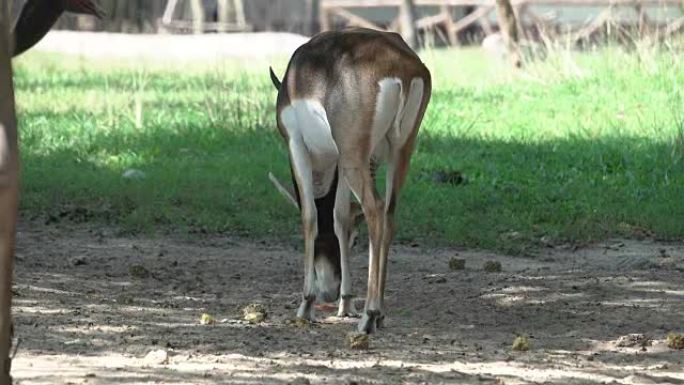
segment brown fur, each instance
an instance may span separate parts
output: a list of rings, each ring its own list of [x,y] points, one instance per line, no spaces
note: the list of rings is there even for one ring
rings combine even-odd
[[[10,375],[11,363],[10,353],[12,329],[11,306],[12,293],[11,293],[13,269],[15,231],[19,191],[18,186],[19,170],[16,121],[11,63],[11,51],[9,35],[10,18],[8,5],[3,1],[0,6],[0,63],[0,134],[2,138],[0,142],[0,384],[12,384]]]
[[[15,40],[12,56],[17,56],[30,48],[43,38],[57,20],[64,12],[68,12],[80,14],[87,14],[102,18],[104,17],[104,13],[96,3],[90,0],[28,0],[23,7],[15,24],[13,33]]]
[[[368,227],[372,248],[370,255],[368,290],[366,302],[366,315],[360,326],[363,331],[372,332],[382,319],[383,295],[386,277],[386,262],[388,249],[394,234],[394,214],[399,192],[404,183],[419,126],[431,95],[431,77],[426,67],[398,34],[365,29],[351,29],[343,31],[325,32],[315,36],[308,42],[296,50],[291,59],[282,82],[271,72],[271,77],[274,84],[279,90],[277,102],[277,121],[279,130],[287,143],[289,138],[281,119],[281,112],[295,100],[306,99],[320,102],[326,113],[339,154],[338,172],[360,201]],[[381,80],[386,78],[398,78],[402,84],[403,100],[407,101],[411,79],[418,78],[423,80],[424,87],[417,117],[405,143],[399,147],[391,143],[390,160],[395,167],[389,194],[389,202],[383,202],[375,188],[371,137]],[[339,254],[334,251],[338,239],[329,237],[331,229],[328,221],[332,216],[334,208],[328,204],[322,207],[317,200],[318,219],[327,218],[322,225],[326,232],[316,238],[316,250],[329,250],[331,259],[339,259]],[[312,226],[303,214],[304,233]],[[300,182],[293,174],[293,181],[298,191]],[[321,247],[322,239],[328,240],[331,244]],[[305,244],[314,245],[305,235]],[[334,183],[331,189],[332,194],[337,187]],[[305,292],[305,301],[311,300]]]

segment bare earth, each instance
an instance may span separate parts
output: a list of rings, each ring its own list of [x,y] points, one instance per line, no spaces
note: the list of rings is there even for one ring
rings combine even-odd
[[[535,258],[509,257],[485,252],[398,246],[392,252],[387,297],[389,316],[386,328],[371,337],[369,350],[350,350],[345,337],[356,325],[319,311],[323,322],[310,326],[291,324],[300,295],[302,280],[301,253],[291,247],[215,237],[184,239],[170,237],[134,238],[117,236],[112,230],[23,225],[18,235],[15,312],[19,348],[12,371],[18,384],[309,384],[400,384],[602,384],[684,384],[684,351],[669,349],[663,342],[668,331],[684,332],[684,245],[638,241],[614,240],[574,251],[563,247],[545,248]],[[357,293],[365,294],[366,258],[363,245],[356,248],[352,266]],[[265,305],[269,316],[264,323],[253,325],[242,321],[241,307],[255,302]],[[517,335],[529,336],[531,351],[515,353],[510,346]],[[502,273],[485,273],[481,267],[487,259],[502,262]],[[466,270],[450,271],[447,262],[453,257],[466,259]],[[619,342],[619,337],[632,333],[644,334],[645,340]],[[217,319],[215,325],[200,325],[203,312]]]
[[[392,251],[387,296],[388,326],[370,339],[370,350],[350,350],[345,336],[355,329],[355,320],[337,320],[328,313],[319,313],[322,323],[304,327],[290,323],[301,295],[302,271],[301,252],[289,246],[216,237],[121,237],[111,230],[23,224],[18,235],[15,298],[16,335],[20,343],[12,372],[18,384],[289,384],[604,384],[684,384],[684,351],[668,349],[663,342],[668,331],[684,332],[684,244],[663,244],[650,241],[612,240],[577,250],[567,247],[543,248],[535,258],[512,257],[477,251],[397,246]],[[52,33],[36,48],[40,50],[88,56],[110,55],[131,58],[149,56],[176,59],[195,57],[210,59],[229,56],[248,58],[291,53],[306,38],[284,35],[254,35],[246,46],[244,36],[162,37]],[[360,245],[352,262],[357,294],[365,296],[366,248]],[[262,303],[269,313],[265,323],[253,325],[242,321],[241,308],[252,303]],[[528,336],[532,348],[526,352],[514,352],[510,346],[517,335]],[[481,268],[488,259],[502,262],[502,273],[486,273]],[[452,257],[466,259],[466,270],[450,271],[447,265]],[[216,319],[215,325],[199,324],[204,312]],[[632,332],[643,336],[621,339]]]

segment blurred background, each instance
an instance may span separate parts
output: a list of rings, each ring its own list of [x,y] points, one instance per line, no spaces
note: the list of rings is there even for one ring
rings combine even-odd
[[[436,34],[438,43],[474,43],[498,28],[494,2],[482,0],[227,0],[100,0],[100,4],[108,16],[101,21],[88,16],[64,15],[56,25],[56,29],[134,33],[190,33],[240,31],[244,32],[277,31],[311,35],[324,29],[339,28],[349,25],[371,26],[398,30],[400,9],[405,2],[414,7],[416,26],[424,34]],[[629,30],[661,27],[670,34],[681,28],[682,2],[678,0],[621,1],[593,0],[524,0],[513,2],[522,28],[529,30],[567,31],[591,24],[598,30],[608,21]],[[14,0],[15,14],[22,7],[26,0]],[[456,35],[454,40],[450,33]]]

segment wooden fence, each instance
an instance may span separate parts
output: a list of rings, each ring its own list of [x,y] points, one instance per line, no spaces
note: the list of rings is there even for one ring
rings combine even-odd
[[[234,22],[226,22],[227,13],[219,11],[221,4],[236,4],[235,0],[97,0],[108,13],[107,20],[99,21],[89,17],[64,16],[56,27],[66,29],[97,30],[133,33],[232,31],[259,31],[272,30],[311,34],[322,30],[339,28],[350,25],[398,31],[398,10],[402,0],[242,0],[242,20],[233,13]],[[662,38],[680,32],[684,27],[684,0],[512,0],[523,30],[567,35],[572,40],[579,41],[605,29],[609,23],[617,24],[630,31],[655,34]],[[497,30],[494,0],[415,0],[418,15],[417,28],[424,36],[427,32],[448,44],[458,44],[476,34],[476,40]],[[198,4],[201,4],[201,25],[197,22]],[[172,15],[165,11],[170,3],[175,3]],[[26,0],[13,0],[19,5]],[[575,18],[569,17],[574,12]]]
[[[107,14],[107,18],[101,21],[65,14],[56,25],[57,29],[89,30],[132,33],[155,33],[170,30],[174,32],[194,32],[197,9],[196,5],[199,1],[202,6],[202,21],[204,30],[214,32],[220,30],[218,23],[223,22],[229,26],[228,31],[239,30],[266,31],[286,31],[307,34],[318,32],[318,15],[313,10],[318,8],[319,0],[241,0],[245,20],[239,29],[239,17],[233,14],[233,0],[228,1],[230,8],[229,17],[236,21],[231,23],[221,19],[223,13],[218,10],[223,0],[178,0],[172,16],[173,22],[165,27],[163,21],[169,0],[97,0]],[[26,0],[13,0],[20,4]]]
[[[544,32],[549,35],[561,35],[573,43],[589,37],[600,31],[609,24],[617,25],[624,31],[653,34],[662,39],[679,32],[684,28],[684,2],[680,0],[511,0],[518,18],[520,26],[527,34]],[[415,6],[427,10],[416,22],[416,28],[440,37],[446,43],[454,45],[463,40],[462,33],[470,28],[475,27],[485,35],[493,33],[496,27],[495,10],[495,0],[415,0]],[[398,31],[399,27],[398,11],[402,0],[323,0],[320,10],[320,23],[323,29],[336,29],[345,26],[357,26],[394,31]],[[545,8],[549,9],[562,7],[566,9],[584,9],[586,13],[584,20],[576,21],[564,20],[556,14],[540,14],[536,9]],[[358,10],[375,9],[393,10],[394,17],[388,21],[378,21],[361,15]]]

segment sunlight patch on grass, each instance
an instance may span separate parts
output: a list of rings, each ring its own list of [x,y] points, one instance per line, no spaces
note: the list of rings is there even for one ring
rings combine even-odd
[[[581,242],[613,236],[632,236],[629,229],[639,229],[663,239],[681,239],[684,234],[684,127],[684,97],[676,85],[684,83],[684,66],[680,57],[667,50],[642,49],[630,52],[611,47],[591,52],[550,51],[545,61],[532,63],[525,72],[514,73],[477,49],[423,51],[422,56],[433,72],[434,90],[398,212],[398,240],[490,248],[518,254],[538,245],[541,237],[554,242]],[[71,217],[69,211],[80,210],[76,220],[109,222],[126,231],[226,232],[243,236],[285,239],[298,233],[298,216],[282,200],[266,178],[269,170],[282,180],[290,180],[286,149],[275,128],[275,91],[270,83],[267,66],[241,67],[228,61],[195,66],[119,61],[111,63],[30,53],[17,62],[16,81],[20,115],[24,192],[21,210],[30,218]],[[460,184],[442,184],[432,176],[442,170],[459,171]],[[127,168],[141,169],[147,177],[134,181],[120,178]],[[272,64],[279,75],[284,72],[286,59]],[[505,236],[512,232],[520,235],[515,239]]]

